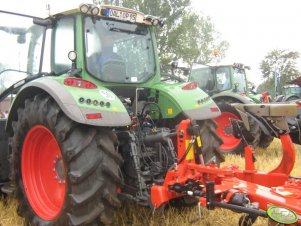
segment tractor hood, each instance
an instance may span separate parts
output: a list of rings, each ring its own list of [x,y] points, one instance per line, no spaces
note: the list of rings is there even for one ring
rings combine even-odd
[[[220,111],[217,105],[213,101],[205,92],[198,88],[196,82],[190,82],[186,83],[173,83],[175,84],[161,83],[156,85],[152,87],[152,93],[161,110],[162,116],[165,118],[173,118],[182,113],[188,118],[195,120],[202,120],[207,119],[214,118],[220,115]]]

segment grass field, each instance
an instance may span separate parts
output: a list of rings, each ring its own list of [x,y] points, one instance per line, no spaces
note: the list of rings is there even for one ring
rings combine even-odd
[[[224,209],[218,209],[213,211],[209,211],[204,208],[201,209],[201,220],[199,217],[198,208],[195,207],[183,209],[169,208],[163,213],[158,213],[146,208],[132,204],[125,204],[121,209],[116,212],[114,226],[131,225],[137,226],[146,225],[152,226],[163,225],[169,226],[174,225],[189,226],[187,225],[212,226],[238,225],[238,221],[241,215]],[[277,166],[282,156],[281,145],[280,140],[276,139],[267,150],[259,149],[256,150],[256,156],[257,160],[255,164],[259,171],[268,171]],[[11,198],[0,200],[0,226],[19,226],[24,225],[23,219],[16,214],[17,204],[15,200]],[[294,169],[292,173],[293,176],[301,176],[301,146],[296,145],[297,158]],[[234,164],[244,168],[244,159],[238,156],[230,155],[226,157],[226,162],[222,164],[224,165]],[[267,225],[267,220],[263,218],[258,218],[254,225],[260,226],[263,225]]]

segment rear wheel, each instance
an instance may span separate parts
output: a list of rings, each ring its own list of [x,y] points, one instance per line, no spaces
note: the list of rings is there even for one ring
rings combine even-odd
[[[258,145],[258,146],[262,148],[266,148],[270,145],[274,138],[273,136],[267,135],[263,132],[261,132],[260,141]]]
[[[117,188],[122,182],[119,172],[119,166],[122,162],[120,155],[116,152],[117,138],[111,130],[105,129],[97,129],[93,127],[76,123],[69,119],[60,109],[51,97],[41,94],[32,99],[26,99],[24,108],[20,107],[17,112],[17,116],[13,124],[13,133],[10,144],[12,164],[12,180],[16,189],[16,194],[19,201],[18,213],[33,225],[94,225],[98,222],[111,223],[114,208],[121,206],[117,196]]]
[[[224,161],[224,157],[221,151],[220,150],[220,146],[223,142],[219,135],[218,135],[216,131],[217,125],[213,120],[203,120],[205,121],[200,121],[198,122],[200,126],[201,129],[200,134],[202,142],[202,149],[204,160],[205,165],[212,163],[214,163],[218,165],[222,162]]]
[[[8,138],[5,132],[5,128],[6,120],[0,119],[0,187],[1,185],[1,184],[8,181],[9,168],[8,157]],[[1,189],[0,192],[1,194]]]
[[[222,139],[224,143],[220,147],[222,153],[243,154],[245,145],[242,139],[236,138],[233,134],[233,130],[230,118],[237,119],[235,120],[240,120],[240,116],[238,112],[231,106],[231,102],[222,101],[218,101],[217,104],[221,111],[221,116],[215,118],[215,122],[218,124],[217,133]],[[256,121],[249,117],[250,129],[250,134],[253,139],[247,141],[255,147],[257,146],[260,140],[261,131],[259,126]]]

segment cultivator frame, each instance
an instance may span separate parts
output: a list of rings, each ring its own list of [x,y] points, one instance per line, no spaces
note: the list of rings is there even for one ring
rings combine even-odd
[[[279,106],[269,105],[260,105],[263,110],[258,110],[259,106],[241,105],[236,108],[242,113],[251,113],[255,110],[278,134],[282,144],[283,154],[283,158],[277,167],[269,172],[261,172],[257,171],[254,164],[253,151],[252,147],[249,145],[245,147],[245,169],[239,169],[238,166],[232,165],[220,168],[213,164],[209,165],[197,164],[195,159],[191,158],[193,150],[189,144],[199,139],[191,131],[189,119],[182,121],[179,126],[178,131],[178,157],[179,163],[167,173],[164,183],[161,185],[154,185],[151,189],[151,202],[154,207],[158,208],[172,199],[187,195],[198,197],[200,205],[209,209],[213,209],[216,207],[226,208],[235,211],[247,213],[253,219],[253,223],[258,216],[267,217],[267,211],[269,207],[274,206],[283,207],[296,213],[297,223],[301,225],[301,178],[290,177],[290,174],[294,166],[295,160],[295,148],[286,129],[285,120],[285,116],[295,114],[295,105],[290,105],[282,106],[282,111]],[[200,143],[193,148],[202,148]],[[248,122],[244,122],[245,128]]]

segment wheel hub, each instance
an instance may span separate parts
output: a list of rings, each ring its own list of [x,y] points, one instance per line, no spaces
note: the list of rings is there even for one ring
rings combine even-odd
[[[56,156],[56,157],[54,161],[53,160],[54,166],[53,170],[55,173],[55,177],[54,177],[58,182],[58,183],[62,184],[60,183],[65,183],[65,174],[64,163],[62,157],[61,157],[57,155]]]
[[[233,130],[232,125],[226,125],[224,129],[225,135],[228,136],[232,136],[233,134]]]

